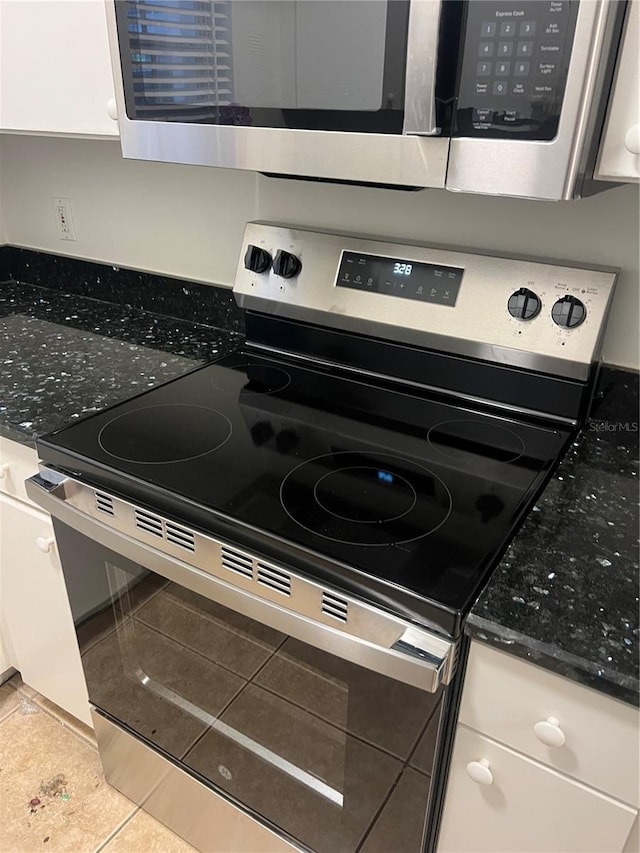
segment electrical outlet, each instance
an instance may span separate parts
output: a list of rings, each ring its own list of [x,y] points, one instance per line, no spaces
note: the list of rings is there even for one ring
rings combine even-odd
[[[58,198],[54,197],[52,200],[55,218],[58,229],[60,239],[70,241],[76,241],[77,239],[72,215],[71,202],[70,198]]]

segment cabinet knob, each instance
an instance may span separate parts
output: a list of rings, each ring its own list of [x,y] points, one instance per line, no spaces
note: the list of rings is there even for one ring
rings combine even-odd
[[[636,124],[629,129],[625,137],[625,146],[629,152],[636,155],[640,154],[640,124]]]
[[[49,553],[52,549],[54,542],[54,537],[38,537],[36,540],[36,544],[39,550],[45,553]]]
[[[114,98],[107,99],[106,107],[108,116],[116,122],[118,118],[116,102]]]
[[[539,741],[550,747],[560,747],[564,745],[566,739],[563,731],[560,727],[557,719],[549,716],[546,720],[537,722],[534,726],[534,732]]]
[[[0,464],[0,479],[4,479],[8,473],[10,468],[10,467],[8,463],[2,463],[4,464]]]
[[[467,764],[466,769],[468,774],[473,781],[479,784],[486,785],[491,785],[493,781],[493,776],[487,759],[481,759],[478,761],[472,761]]]

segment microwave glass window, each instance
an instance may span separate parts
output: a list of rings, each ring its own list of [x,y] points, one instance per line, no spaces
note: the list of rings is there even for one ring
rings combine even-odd
[[[314,128],[398,132],[403,114],[409,3],[402,0],[234,0],[230,2],[155,0],[115,0],[127,112],[130,119],[200,122],[209,124]]]

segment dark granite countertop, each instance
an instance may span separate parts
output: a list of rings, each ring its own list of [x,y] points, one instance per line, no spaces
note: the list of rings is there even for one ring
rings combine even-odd
[[[602,397],[592,418],[571,448],[473,609],[466,628],[473,637],[632,704],[639,703],[638,659],[640,640],[638,620],[638,375],[606,368],[601,379]],[[0,252],[0,278],[26,279],[33,284],[0,281],[0,434],[20,443],[34,444],[36,437],[83,415],[105,407],[235,349],[242,343],[243,319],[229,291],[5,246]],[[193,323],[194,314],[205,323]]]
[[[121,305],[42,286],[6,282],[0,284],[0,434],[20,443],[34,444],[36,437],[90,412],[98,410],[176,376],[237,348],[244,338],[238,331],[194,323],[188,320],[149,312],[126,304]]]
[[[639,700],[639,653],[640,649],[638,535],[638,374],[605,368],[600,385],[605,397],[595,404],[593,416],[570,449],[471,612],[466,631],[475,638],[636,706]]]

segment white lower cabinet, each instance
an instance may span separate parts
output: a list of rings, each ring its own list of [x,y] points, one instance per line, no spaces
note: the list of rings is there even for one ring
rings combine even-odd
[[[471,645],[453,751],[437,853],[637,853],[639,716],[636,708],[557,675],[531,663],[474,641]]]
[[[460,724],[457,730],[438,853],[515,853],[520,850],[540,853],[621,853],[638,812],[634,809],[603,795],[493,741]],[[478,772],[477,763],[487,772]],[[470,774],[477,776],[482,781],[475,781]]]
[[[0,493],[0,560],[2,611],[14,655],[13,665],[20,671],[24,682],[86,724],[91,725],[86,687],[69,603],[54,538],[53,526],[47,514]]]

